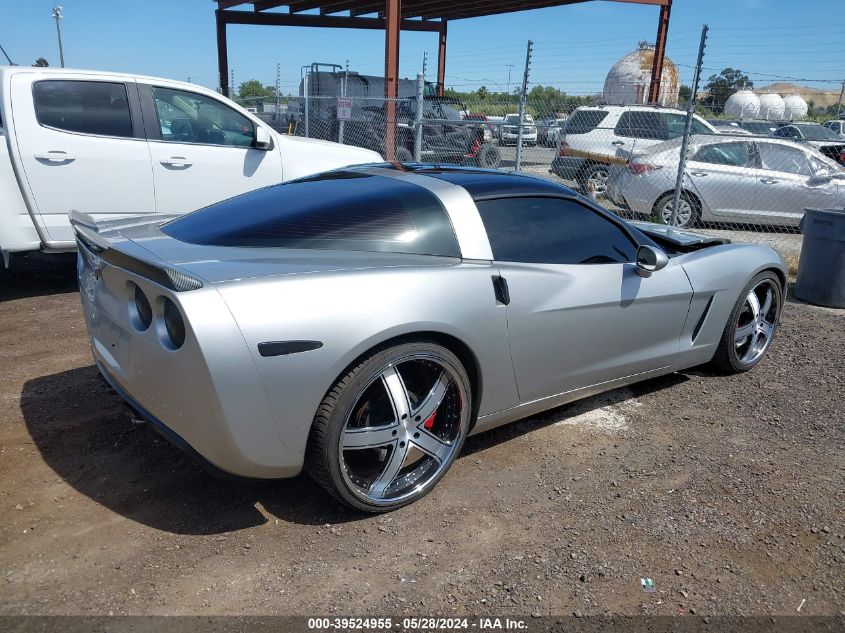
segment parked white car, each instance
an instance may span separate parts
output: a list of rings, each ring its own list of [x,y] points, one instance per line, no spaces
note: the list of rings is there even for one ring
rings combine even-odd
[[[517,143],[519,134],[519,114],[507,114],[504,119],[501,129],[500,143],[503,145],[514,145]],[[537,144],[537,130],[532,116],[526,113],[523,118],[522,141],[523,145],[533,146]]]
[[[687,113],[681,110],[650,106],[616,105],[580,106],[568,117],[559,149],[559,155],[553,160],[550,171],[562,178],[576,181],[580,186],[602,196],[606,191],[610,165],[624,164],[627,160],[619,155],[644,150],[654,145],[683,135]],[[692,134],[719,134],[712,126],[695,114],[692,126]]]
[[[76,248],[67,213],[79,209],[99,220],[137,214],[185,213],[254,189],[346,165],[383,161],[374,151],[329,142],[279,135],[254,115],[219,94],[196,85],[156,78],[82,70],[0,66],[0,251],[7,266],[10,253],[35,250],[60,251]]]
[[[845,140],[845,120],[837,119],[833,120],[826,121],[823,125],[831,130],[837,134]]]
[[[845,206],[845,169],[812,147],[786,140],[761,137],[719,137],[711,135],[694,135],[690,137],[682,192],[675,219],[677,226],[690,227],[701,221],[761,224],[783,226],[798,226],[806,208],[840,208]],[[682,138],[675,138],[633,155],[625,168],[612,168],[607,197],[639,216],[655,216],[663,223],[671,224],[673,195],[680,156]]]

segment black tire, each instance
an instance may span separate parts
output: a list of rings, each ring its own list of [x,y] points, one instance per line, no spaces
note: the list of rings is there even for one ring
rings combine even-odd
[[[410,150],[405,147],[397,147],[395,155],[397,161],[405,163],[406,162],[413,162],[413,156]]]
[[[609,174],[609,165],[601,163],[590,163],[582,169],[578,177],[578,183],[580,187],[585,194],[589,194],[588,187],[590,180],[603,173],[604,189],[597,189],[595,192],[596,196],[606,194],[606,185]]]
[[[745,372],[753,368],[766,354],[776,331],[783,303],[783,289],[780,278],[773,271],[763,271],[752,278],[744,288],[737,300],[725,326],[714,356],[709,365],[721,373],[734,374]],[[753,289],[768,281],[774,293],[773,320],[772,331],[761,354],[751,362],[743,362],[737,351],[737,328],[745,307],[746,299]]]
[[[678,222],[676,226],[680,228],[689,228],[697,226],[700,222],[701,214],[701,207],[697,199],[686,191],[682,191],[681,196],[681,203],[679,207],[684,203],[688,204],[691,210],[690,216]],[[659,223],[668,224],[672,223],[669,219],[665,218],[663,212],[664,207],[671,204],[674,194],[673,192],[667,192],[660,197],[655,204],[654,209],[654,213]]]
[[[501,154],[498,147],[490,143],[483,143],[479,149],[476,156],[479,167],[494,169],[498,168],[501,164]]]
[[[469,377],[459,359],[448,349],[432,341],[421,340],[378,348],[358,360],[331,388],[319,406],[313,422],[305,463],[305,471],[334,498],[355,509],[373,513],[392,511],[413,502],[426,495],[446,473],[461,450],[469,429],[472,395]],[[343,459],[340,443],[348,418],[365,391],[387,367],[399,365],[401,360],[422,355],[452,370],[460,404],[460,422],[450,458],[444,461],[436,474],[410,496],[394,503],[385,502],[377,503],[370,502],[355,492],[343,472]]]

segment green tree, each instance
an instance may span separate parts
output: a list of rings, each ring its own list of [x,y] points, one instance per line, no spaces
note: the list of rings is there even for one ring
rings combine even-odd
[[[486,99],[489,93],[487,88],[485,87],[487,86],[482,85],[477,91],[477,97],[481,100],[482,100]]]
[[[687,85],[681,85],[679,91],[679,103],[688,103],[692,96],[692,88]]]
[[[242,98],[269,97],[274,96],[274,90],[270,87],[264,87],[258,79],[251,79],[240,84],[238,91],[238,96]]]
[[[709,107],[715,111],[721,112],[727,99],[733,94],[739,90],[744,88],[753,89],[753,83],[746,74],[739,70],[728,67],[722,70],[719,75],[711,75],[703,89],[709,93],[705,101]]]
[[[43,57],[38,57],[33,65],[35,67],[48,67],[49,65],[48,61],[44,58]]]

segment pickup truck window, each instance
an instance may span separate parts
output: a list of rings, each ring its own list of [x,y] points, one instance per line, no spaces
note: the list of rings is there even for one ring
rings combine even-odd
[[[61,130],[80,133],[118,137],[133,137],[133,128],[126,88],[124,83],[68,80],[42,80],[33,84],[33,97],[36,116],[39,124]]]
[[[216,100],[202,95],[185,91],[154,87],[153,92],[154,100],[162,136],[162,140],[171,142],[208,144],[230,146],[249,147],[253,144],[255,131],[253,123],[246,117]]]

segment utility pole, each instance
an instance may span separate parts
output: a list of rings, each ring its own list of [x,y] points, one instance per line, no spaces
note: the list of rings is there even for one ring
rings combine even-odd
[[[58,42],[60,57],[60,65],[63,69],[65,65],[64,61],[62,39],[61,35],[60,22],[63,18],[63,10],[61,6],[55,5],[52,11],[52,16],[55,20],[56,24]]]
[[[508,69],[507,91],[508,96],[510,94],[511,72],[514,67],[514,64],[507,64],[506,66]]]
[[[531,59],[532,53],[533,43],[530,39],[527,44],[527,48],[525,65],[522,85],[520,95],[518,123],[518,130],[515,163],[515,171],[521,171],[521,156],[523,129],[524,118]]]
[[[687,108],[687,116],[683,135],[678,168],[672,206],[671,220],[670,224],[674,227],[677,223],[677,212],[680,199],[684,176],[687,151],[695,108],[699,80],[704,58],[704,54],[709,27],[706,23],[702,29],[696,65],[694,73],[690,99]]]
[[[838,101],[837,113],[837,117],[839,116],[842,110],[843,96],[845,93],[845,80],[843,80]]]

